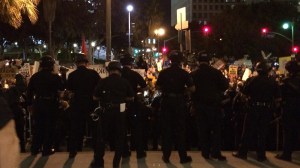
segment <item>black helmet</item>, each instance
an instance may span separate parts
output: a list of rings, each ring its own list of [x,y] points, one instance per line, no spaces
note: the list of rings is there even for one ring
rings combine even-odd
[[[88,61],[87,57],[83,54],[77,54],[76,56],[75,63],[87,63]]]
[[[207,62],[207,64],[210,60],[210,59],[207,54],[203,53],[197,53],[196,57],[199,62]]]
[[[107,69],[109,71],[114,70],[118,70],[121,71],[122,70],[122,66],[120,62],[118,61],[112,61],[108,64]]]
[[[294,74],[300,72],[300,63],[294,60],[290,60],[292,61],[287,62],[285,66],[285,69],[290,73]]]
[[[258,62],[256,65],[255,70],[260,74],[267,74],[270,70],[271,69],[269,65],[264,61],[262,62]]]
[[[53,58],[51,56],[47,55],[48,56],[43,56],[40,60],[40,67],[48,69],[53,68],[53,66],[55,62]]]
[[[168,57],[171,61],[173,63],[179,63],[183,61],[183,56],[182,52],[174,50],[175,51],[171,51]]]
[[[132,65],[132,64],[134,60],[134,58],[132,58],[132,56],[128,53],[120,56],[120,61],[122,65]]]

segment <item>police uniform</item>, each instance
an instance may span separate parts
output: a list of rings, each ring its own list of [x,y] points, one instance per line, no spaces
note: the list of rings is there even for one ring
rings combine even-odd
[[[289,72],[288,76],[283,82],[282,87],[281,85],[283,108],[282,118],[283,130],[284,140],[283,149],[283,153],[276,156],[276,158],[288,161],[292,161],[292,153],[295,148],[295,145],[300,143],[297,141],[300,137],[300,111],[299,107],[300,97],[300,64],[295,61],[291,61],[286,64],[286,68]]]
[[[85,132],[87,121],[91,121],[89,115],[91,111],[93,111],[96,106],[96,102],[93,99],[93,93],[96,86],[100,78],[99,74],[95,70],[89,69],[86,66],[88,62],[84,55],[78,55],[76,59],[77,69],[69,74],[67,82],[67,89],[72,92],[72,97],[70,101],[70,121],[69,144],[69,153],[70,153],[69,157],[72,158],[76,156],[78,150],[82,149],[83,137]],[[91,122],[88,122],[88,126],[92,127]]]
[[[57,120],[59,108],[59,91],[63,91],[63,83],[61,78],[58,74],[54,74],[53,71],[54,60],[49,56],[45,56],[41,58],[40,65],[42,69],[31,77],[28,86],[27,94],[28,98],[28,103],[29,107],[33,106],[33,133],[31,151],[32,155],[36,155],[42,148],[42,155],[45,156],[52,154],[53,152],[51,149],[53,144],[54,136],[55,125]]]
[[[162,91],[161,109],[162,145],[163,157],[163,161],[168,164],[172,148],[172,140],[175,139],[181,163],[191,162],[192,160],[190,156],[187,156],[186,145],[186,125],[185,121],[186,115],[186,110],[185,108],[186,102],[184,98],[184,95],[186,88],[191,88],[194,86],[191,78],[188,72],[187,72],[180,67],[180,63],[182,58],[182,53],[174,51],[170,53],[169,59],[170,58],[172,62],[171,67],[165,69],[160,72],[156,83],[156,87]],[[172,136],[175,135],[175,138]]]
[[[108,68],[110,75],[102,80],[100,80],[96,88],[94,93],[94,97],[99,100],[101,105],[105,110],[101,117],[100,121],[98,124],[97,139],[96,146],[94,150],[94,162],[92,163],[92,167],[103,167],[104,163],[103,156],[104,158],[105,144],[106,139],[113,139],[115,146],[115,154],[113,160],[113,167],[119,167],[120,162],[123,152],[126,135],[126,125],[127,119],[125,111],[125,104],[128,98],[134,98],[134,93],[132,88],[127,80],[121,77],[121,66],[119,62],[114,61],[109,63]],[[107,136],[113,136],[112,138]],[[114,73],[111,72],[114,71]]]
[[[141,90],[143,90],[147,86],[145,81],[140,74],[132,70],[127,65],[131,65],[133,60],[130,55],[126,55],[121,60],[122,65],[124,66],[122,69],[122,77],[123,77],[128,80],[131,86],[135,93],[135,100],[128,106],[128,110],[127,112],[129,116],[129,120],[131,133],[132,138],[131,145],[135,147],[137,154],[137,158],[141,158],[146,156],[145,149],[146,144],[145,143],[145,129],[147,118],[145,108],[143,108],[144,105],[137,98],[137,93]]]
[[[200,64],[197,70],[193,71],[191,74],[196,87],[196,90],[192,96],[193,106],[196,111],[196,115],[197,123],[198,127],[200,144],[202,152],[202,156],[206,159],[210,157],[220,160],[226,160],[226,157],[221,155],[221,133],[222,125],[221,125],[223,117],[221,104],[222,98],[226,89],[228,88],[229,84],[228,80],[224,76],[220,71],[212,67],[208,64],[209,60],[207,56],[199,56],[198,61],[199,59]]]
[[[272,109],[276,100],[281,98],[279,86],[276,81],[272,78],[268,77],[269,68],[265,62],[260,62],[256,65],[256,69],[259,75],[249,78],[245,83],[242,93],[248,97],[248,104],[249,106],[245,118],[243,133],[240,146],[239,147],[238,152],[232,155],[239,158],[246,159],[247,157],[248,147],[250,142],[253,141],[253,135],[257,134],[256,142],[257,142],[256,148],[258,161],[265,161],[266,159],[265,150],[266,136],[268,129],[268,124],[272,121],[273,113]]]

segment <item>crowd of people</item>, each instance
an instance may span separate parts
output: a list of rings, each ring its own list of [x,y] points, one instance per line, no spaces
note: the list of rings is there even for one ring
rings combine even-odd
[[[226,160],[226,157],[221,154],[222,149],[236,150],[232,156],[243,159],[247,159],[248,150],[256,149],[258,161],[265,161],[270,126],[274,121],[282,123],[284,132],[283,153],[275,157],[287,161],[292,161],[292,153],[298,144],[299,136],[300,111],[296,104],[300,101],[300,65],[298,61],[294,60],[288,62],[285,67],[288,73],[285,79],[279,82],[274,77],[269,75],[271,68],[265,61],[258,62],[254,68],[257,74],[244,81],[237,81],[233,86],[221,71],[211,66],[209,56],[199,54],[197,58],[197,66],[190,72],[182,68],[183,54],[177,51],[171,51],[168,57],[171,63],[169,67],[165,68],[158,73],[154,67],[148,68],[145,77],[133,70],[134,60],[129,54],[122,55],[119,61],[112,61],[106,66],[109,76],[102,79],[96,71],[88,68],[88,59],[83,55],[78,55],[75,62],[77,68],[67,76],[64,70],[61,75],[53,73],[55,61],[49,56],[42,57],[40,61],[40,70],[32,75],[27,85],[21,76],[17,74],[15,84],[8,89],[2,89],[0,103],[6,106],[0,110],[0,142],[3,140],[8,128],[12,128],[16,123],[16,135],[12,136],[18,144],[21,152],[26,152],[26,144],[27,138],[24,138],[24,121],[24,115],[31,115],[32,133],[30,149],[31,155],[35,156],[41,152],[42,156],[48,156],[61,150],[62,142],[66,141],[70,159],[75,158],[78,152],[82,150],[84,137],[91,136],[90,145],[95,153],[91,168],[104,167],[104,162],[103,158],[108,145],[110,150],[115,151],[113,162],[113,167],[119,167],[122,158],[131,157],[131,151],[135,150],[137,159],[147,158],[147,150],[162,150],[162,160],[166,163],[170,162],[171,151],[177,149],[181,163],[187,163],[192,161],[187,151],[193,148],[199,149],[205,159]],[[0,162],[7,157],[1,147],[5,144],[0,143]],[[147,92],[151,95],[146,102],[142,94]],[[26,100],[20,101],[20,97]]]

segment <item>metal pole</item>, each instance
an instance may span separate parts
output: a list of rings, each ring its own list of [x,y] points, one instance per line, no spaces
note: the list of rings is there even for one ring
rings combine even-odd
[[[106,60],[108,60],[108,62],[111,58],[111,0],[106,0]]]
[[[294,22],[291,23],[292,39],[292,47],[294,47]]]
[[[128,13],[128,31],[129,29],[128,36],[128,43],[129,41],[128,45],[129,44],[128,48],[128,52],[131,53],[131,42],[130,35],[131,31],[130,33],[130,26],[131,28],[130,23],[130,10]]]

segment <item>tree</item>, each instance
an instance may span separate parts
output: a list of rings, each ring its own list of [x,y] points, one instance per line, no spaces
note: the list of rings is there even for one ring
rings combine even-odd
[[[295,7],[285,3],[268,2],[266,3],[259,3],[248,5],[241,5],[237,6],[232,9],[225,10],[224,12],[212,19],[210,23],[212,28],[212,32],[211,36],[208,40],[208,46],[207,50],[211,53],[222,57],[226,55],[229,56],[233,56],[237,59],[243,57],[246,53],[253,59],[257,59],[261,56],[260,51],[264,50],[277,56],[289,53],[290,47],[289,42],[279,37],[265,38],[262,37],[260,32],[262,27],[268,26],[272,31],[286,33],[279,29],[284,20],[291,20],[299,15]]]
[[[27,15],[31,22],[34,23],[36,22],[38,18],[36,6],[38,5],[39,1],[40,0],[20,0],[16,1],[8,0],[2,0],[0,3],[0,17],[3,21],[8,23],[14,27],[14,28],[18,28],[21,26],[23,18],[22,19],[22,14],[23,14]]]

